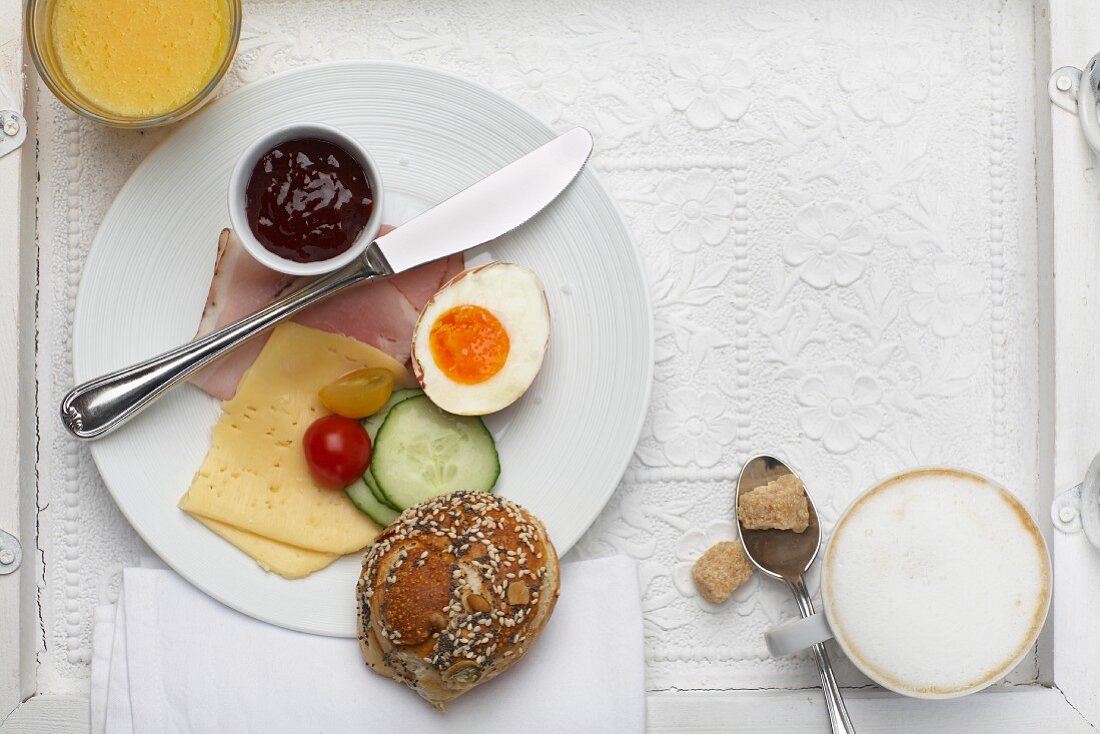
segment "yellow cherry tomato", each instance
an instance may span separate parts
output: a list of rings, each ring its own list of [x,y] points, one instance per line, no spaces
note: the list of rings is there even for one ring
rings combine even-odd
[[[319,392],[319,397],[324,406],[335,414],[349,418],[358,419],[364,418],[380,410],[390,397],[394,386],[394,376],[389,370],[378,368],[364,368],[350,373],[323,387]]]

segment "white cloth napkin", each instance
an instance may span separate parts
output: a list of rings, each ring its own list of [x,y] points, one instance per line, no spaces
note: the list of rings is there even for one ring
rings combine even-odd
[[[492,734],[496,733],[559,734],[574,732],[639,734],[644,728],[645,713],[642,624],[635,564],[627,558],[618,557],[565,564],[561,568],[561,596],[551,619],[526,657],[505,673],[449,704],[442,715],[401,684],[372,673],[362,661],[356,640],[302,634],[255,621],[205,596],[171,571],[139,568],[125,569],[118,603],[97,608],[94,625],[91,682],[92,734],[167,734],[321,732]]]

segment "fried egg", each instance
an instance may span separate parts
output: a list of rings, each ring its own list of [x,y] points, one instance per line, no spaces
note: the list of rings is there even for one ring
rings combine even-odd
[[[422,311],[415,328],[412,345],[412,362],[414,373],[428,397],[443,410],[458,415],[482,415],[499,411],[517,400],[531,385],[541,366],[548,342],[550,322],[546,298],[538,277],[530,269],[511,263],[496,262],[467,270],[456,276],[431,298]]]

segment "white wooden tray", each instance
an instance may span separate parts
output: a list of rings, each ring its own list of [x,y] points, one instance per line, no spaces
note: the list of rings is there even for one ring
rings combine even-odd
[[[1092,384],[1100,359],[1092,328],[1100,319],[1100,180],[1075,118],[1047,102],[1047,76],[1056,66],[1079,66],[1100,49],[1100,17],[1086,0],[901,0],[649,3],[540,3],[409,1],[330,6],[305,18],[299,4],[252,0],[230,88],[277,69],[329,58],[395,57],[449,68],[494,85],[557,125],[592,126],[602,144],[592,164],[618,198],[652,271],[660,354],[650,424],[622,487],[575,554],[625,553],[638,559],[645,587],[650,730],[674,732],[826,731],[815,671],[805,658],[774,662],[761,653],[760,628],[792,611],[783,593],[755,582],[739,602],[715,610],[694,599],[682,576],[702,547],[727,533],[728,482],[752,450],[784,450],[806,474],[827,522],[857,490],[885,472],[929,460],[968,465],[1009,483],[1037,514],[1055,553],[1055,598],[1049,624],[1032,658],[995,690],[951,702],[916,702],[875,691],[842,662],[839,672],[856,728],[865,731],[1076,732],[1100,726],[1100,625],[1100,554],[1081,535],[1053,530],[1048,510],[1055,495],[1080,481],[1100,444],[1100,397]],[[0,497],[0,528],[20,537],[24,553],[18,573],[0,576],[0,731],[86,731],[90,609],[113,596],[117,567],[148,559],[79,450],[65,441],[54,411],[58,388],[68,379],[68,315],[88,243],[105,208],[131,169],[164,134],[102,131],[64,112],[32,76],[24,86],[20,0],[0,0],[0,107],[22,110],[31,127],[26,145],[0,160]],[[910,278],[936,236],[948,239],[953,271],[982,273],[981,308],[954,320],[917,301]],[[795,232],[811,239],[827,212],[853,221],[857,270],[807,259],[784,244]],[[826,423],[805,419],[823,389],[873,401],[877,423]],[[680,206],[700,196],[709,221],[688,220]],[[705,413],[701,437],[686,433],[687,420]],[[826,380],[819,360],[838,362]],[[724,96],[717,108],[706,101],[716,88]]]

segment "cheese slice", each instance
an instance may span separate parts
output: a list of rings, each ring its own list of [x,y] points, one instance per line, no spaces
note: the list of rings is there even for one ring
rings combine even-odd
[[[234,398],[223,403],[221,417],[212,430],[211,448],[179,506],[188,513],[284,544],[328,554],[343,554],[357,551],[371,542],[380,528],[355,508],[343,492],[321,487],[312,480],[303,454],[302,437],[313,420],[328,413],[318,398],[318,389],[348,372],[365,367],[383,367],[394,373],[397,387],[413,384],[404,367],[382,352],[356,340],[287,322],[275,329],[258,358],[242,378]]]
[[[302,578],[331,564],[340,556],[336,554],[314,551],[274,541],[201,516],[195,516],[197,520],[254,559],[265,570],[274,572],[288,579]]]

